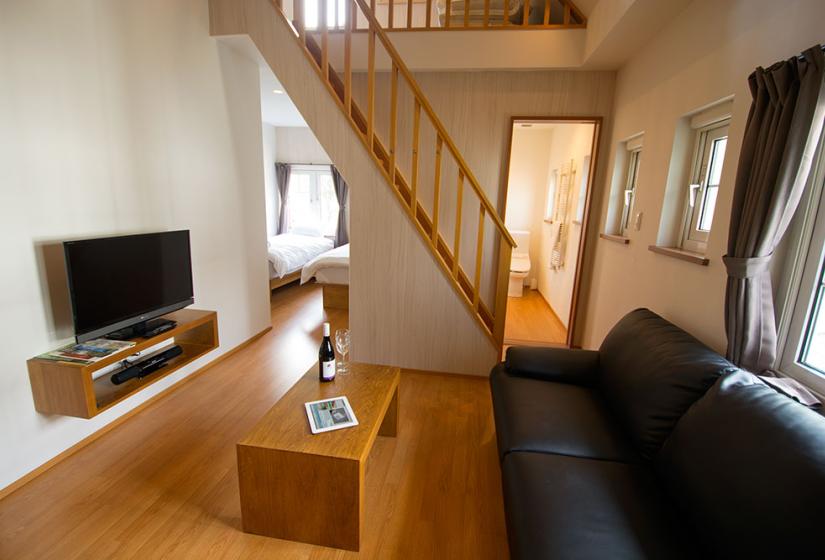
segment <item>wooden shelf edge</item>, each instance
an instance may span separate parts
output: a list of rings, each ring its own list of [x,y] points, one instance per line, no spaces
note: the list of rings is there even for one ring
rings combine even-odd
[[[136,345],[113,354],[93,364],[81,364],[31,358],[27,363],[35,408],[39,413],[69,416],[90,419],[215,349],[219,344],[217,312],[213,311],[190,309],[184,309],[163,316],[178,322],[176,327],[149,339],[135,338]],[[168,366],[140,380],[130,380],[119,386],[112,385],[108,375],[94,379],[95,372],[117,363],[132,354],[146,350],[158,344],[172,340],[183,349],[183,354],[171,360]]]
[[[626,237],[620,235],[614,234],[600,233],[599,236],[602,239],[616,243],[626,245],[630,244],[630,239]]]
[[[688,251],[673,247],[651,245],[647,248],[652,252],[701,266],[708,266],[709,262],[710,262],[708,258],[701,254]]]

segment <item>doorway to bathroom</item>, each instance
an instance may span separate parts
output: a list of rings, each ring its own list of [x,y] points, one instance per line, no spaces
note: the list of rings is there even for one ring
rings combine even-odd
[[[601,122],[600,118],[568,118],[518,117],[512,119],[505,203],[505,224],[516,242],[511,259],[505,327],[505,345],[549,345],[572,346],[584,245]]]

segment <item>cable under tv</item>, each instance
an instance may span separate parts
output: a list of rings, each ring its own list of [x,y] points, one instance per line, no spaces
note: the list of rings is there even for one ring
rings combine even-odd
[[[112,374],[110,379],[113,384],[118,385],[134,378],[142,378],[160,369],[166,365],[169,360],[181,355],[183,352],[182,346],[177,345],[171,347],[145,359],[130,365]]]

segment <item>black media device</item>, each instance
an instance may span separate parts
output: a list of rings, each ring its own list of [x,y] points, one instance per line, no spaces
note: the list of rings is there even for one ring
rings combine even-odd
[[[183,350],[180,346],[176,345],[170,348],[116,372],[110,378],[113,384],[119,385],[135,377],[140,378],[152,373],[165,366],[168,361],[173,358],[182,354]]]
[[[108,335],[121,338],[133,338],[137,336],[153,336],[174,327],[174,323],[161,319],[152,322],[160,316],[185,307],[194,303],[189,230],[175,231],[63,242],[77,343]]]

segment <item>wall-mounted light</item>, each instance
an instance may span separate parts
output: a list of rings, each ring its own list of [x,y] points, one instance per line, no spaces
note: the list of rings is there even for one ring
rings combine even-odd
[[[284,92],[283,90],[279,89],[274,89],[273,88],[272,93],[277,94],[283,94]]]

